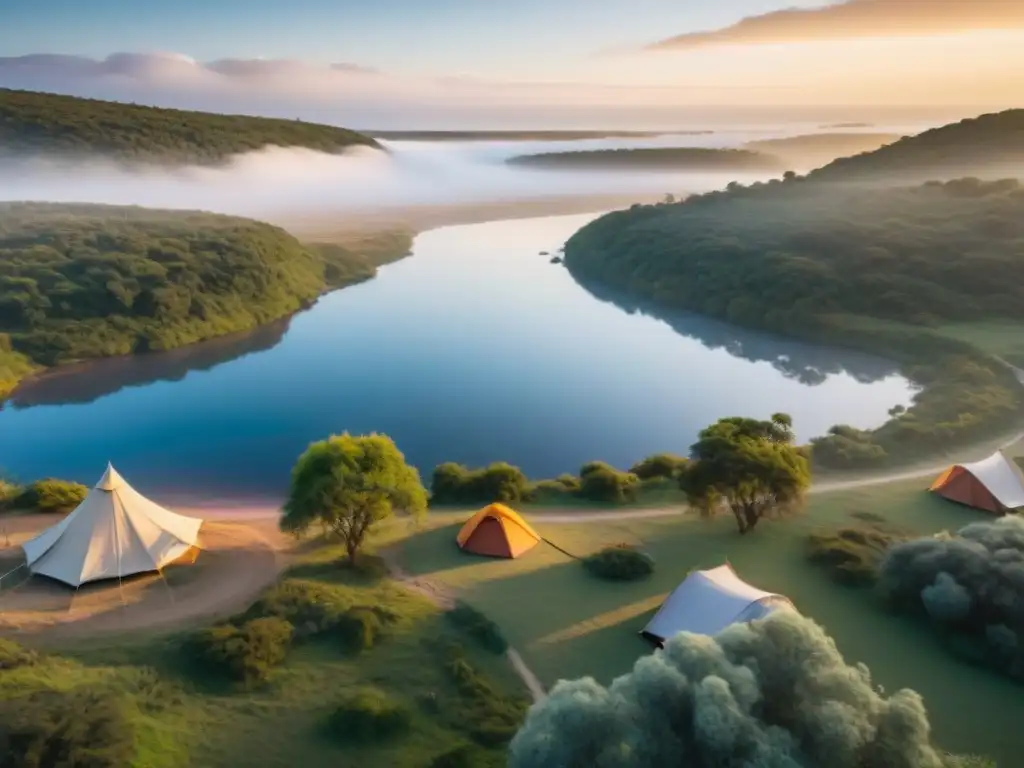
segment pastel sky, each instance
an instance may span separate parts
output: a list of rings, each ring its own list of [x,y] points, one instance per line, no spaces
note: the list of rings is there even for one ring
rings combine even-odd
[[[0,86],[32,88],[202,108],[222,98],[238,109],[323,107],[343,101],[352,109],[375,100],[379,103],[542,105],[586,104],[631,106],[820,104],[1024,106],[1024,0],[514,0],[29,0],[0,0]]]

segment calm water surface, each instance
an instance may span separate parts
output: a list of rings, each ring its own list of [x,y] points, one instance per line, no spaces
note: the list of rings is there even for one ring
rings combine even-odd
[[[161,355],[103,362],[46,379],[19,392],[0,412],[0,467],[21,480],[50,475],[94,482],[109,459],[139,488],[179,500],[277,495],[285,488],[292,463],[309,442],[340,431],[388,433],[426,477],[437,462],[452,460],[474,465],[506,459],[537,478],[575,470],[587,460],[602,459],[623,467],[657,451],[685,452],[700,428],[726,414],[765,417],[779,410],[791,413],[802,440],[820,434],[837,421],[868,428],[884,422],[889,407],[908,403],[914,391],[890,363],[857,354],[799,344],[690,316],[651,315],[590,293],[539,251],[554,251],[592,215],[499,222],[434,230],[417,237],[414,256],[382,270],[374,281],[330,294],[305,313],[251,334]]]

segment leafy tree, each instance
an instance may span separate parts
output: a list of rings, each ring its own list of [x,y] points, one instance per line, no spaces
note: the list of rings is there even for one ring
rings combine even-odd
[[[282,531],[302,534],[316,523],[323,525],[344,542],[350,564],[354,563],[357,552],[374,525],[390,517],[398,510],[416,516],[426,510],[427,496],[416,469],[406,464],[405,458],[390,437],[378,434],[355,436],[345,433],[312,444],[300,457],[293,469],[290,489],[280,524]]]
[[[615,679],[606,689],[592,678],[557,682],[545,700],[533,706],[509,747],[508,768],[575,768],[582,765],[609,768],[652,768],[664,766],[698,766],[710,768],[826,766],[830,768],[928,768],[991,763],[951,761],[934,746],[925,706],[919,694],[906,688],[887,695],[876,686],[864,664],[849,665],[822,627],[792,611],[779,611],[762,620],[730,626],[712,638],[684,632],[667,640],[664,650],[640,658],[632,671]]]
[[[691,447],[692,460],[680,477],[680,486],[694,507],[707,516],[726,506],[735,517],[741,534],[750,532],[763,517],[799,506],[810,483],[810,467],[805,453],[795,445],[791,417],[780,413],[765,421],[739,417],[724,418],[700,432],[698,442]]]

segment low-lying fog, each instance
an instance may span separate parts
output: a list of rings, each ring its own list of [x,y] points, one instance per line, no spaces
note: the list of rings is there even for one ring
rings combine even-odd
[[[69,162],[27,161],[8,169],[0,186],[0,200],[87,202],[215,211],[285,223],[297,217],[394,210],[409,206],[515,202],[545,198],[605,195],[644,196],[698,192],[721,187],[733,179],[746,183],[771,175],[734,172],[567,171],[513,168],[504,162],[512,156],[531,153],[635,147],[737,147],[754,140],[806,133],[808,126],[794,126],[787,130],[735,130],[696,135],[564,141],[383,142],[390,152],[360,149],[337,156],[304,149],[271,147],[239,156],[220,166],[169,169],[149,167],[128,168],[104,161]]]

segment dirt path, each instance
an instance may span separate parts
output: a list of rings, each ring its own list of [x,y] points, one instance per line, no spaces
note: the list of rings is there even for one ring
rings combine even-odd
[[[449,590],[425,578],[412,576],[403,569],[398,561],[397,554],[392,548],[378,553],[386,564],[391,577],[411,590],[424,596],[444,610],[453,608],[456,601],[455,597]],[[506,655],[513,669],[526,687],[535,703],[541,701],[545,696],[544,688],[537,677],[527,666],[519,653],[510,646],[507,650]]]
[[[277,579],[287,562],[279,543],[270,539],[255,527],[208,522],[202,528],[200,543],[202,550],[193,564],[171,565],[162,574],[148,574],[115,582],[102,582],[71,590],[64,585],[37,577],[0,593],[0,630],[9,635],[29,634],[44,643],[66,644],[70,640],[125,633],[173,631],[233,614],[246,606],[264,589]]]

